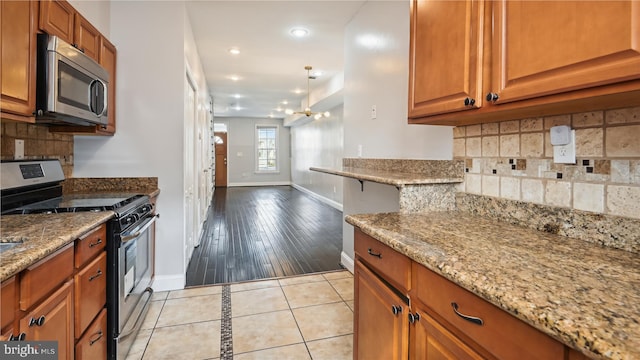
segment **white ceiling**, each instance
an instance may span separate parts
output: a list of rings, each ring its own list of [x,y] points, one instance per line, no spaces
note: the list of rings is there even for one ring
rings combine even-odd
[[[343,38],[345,26],[366,0],[346,0],[340,1],[318,0],[278,1],[236,1],[188,1],[186,6],[198,50],[203,66],[208,86],[214,100],[214,117],[268,117],[271,113],[274,117],[285,118],[285,113],[274,110],[279,107],[301,110],[301,99],[306,104],[306,64],[322,72],[321,76],[311,82],[311,89],[324,84],[332,77],[343,72]],[[290,36],[290,30],[295,27],[303,27],[309,30],[309,35],[301,39]],[[241,51],[239,55],[232,55],[227,51],[234,46]],[[228,79],[232,75],[240,76],[239,82]],[[302,94],[294,94],[295,89],[303,90]],[[289,105],[281,105],[284,100],[288,101]]]

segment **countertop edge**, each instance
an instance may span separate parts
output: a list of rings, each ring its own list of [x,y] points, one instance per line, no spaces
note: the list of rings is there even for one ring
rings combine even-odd
[[[10,250],[12,253],[22,251],[28,246],[29,256],[25,261],[10,261],[8,265],[3,258],[2,262],[2,269],[0,272],[0,282],[4,281],[19,273],[25,269],[50,255],[91,231],[97,226],[110,220],[115,214],[113,211],[102,211],[104,212],[92,213],[92,218],[82,223],[82,225],[71,229],[63,235],[59,235],[51,237],[45,237],[40,240],[32,240],[39,242],[36,244],[23,243]],[[10,216],[22,217],[30,215],[7,215]],[[56,214],[49,214],[49,216],[60,216]],[[1,254],[0,259],[6,255]]]
[[[462,178],[452,177],[434,177],[424,176],[418,173],[393,173],[388,171],[371,169],[357,169],[359,168],[338,169],[315,167],[310,167],[309,170],[323,173],[351,178],[363,181],[368,181],[395,186],[416,185],[441,184],[454,183],[460,183],[464,181]]]

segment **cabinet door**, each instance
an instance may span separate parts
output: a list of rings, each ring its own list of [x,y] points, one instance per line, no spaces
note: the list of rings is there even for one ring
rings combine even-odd
[[[113,44],[103,37],[101,37],[101,43],[99,63],[108,71],[109,75],[108,100],[107,107],[108,119],[108,123],[105,129],[99,126],[99,130],[104,133],[112,135],[116,132],[116,68],[117,50]]]
[[[436,321],[425,311],[423,307],[413,302],[412,305],[416,319],[411,329],[411,359],[418,360],[438,360],[445,359],[449,360],[468,359],[484,359],[481,356]]]
[[[26,334],[25,340],[30,341],[35,341],[39,340],[48,341],[58,341],[58,359],[74,359],[74,335],[73,312],[73,281],[71,280],[66,283],[58,290],[20,320],[20,330]]]
[[[640,27],[637,22],[640,17],[640,1],[536,1],[502,0],[494,3],[494,26],[492,79],[491,90],[499,96],[497,103],[502,103],[606,85],[640,78]]]
[[[101,42],[101,37],[99,31],[77,12],[75,16],[74,43],[77,47],[87,55],[96,61],[99,61],[99,57]]]
[[[35,109],[36,53],[37,31],[37,1],[0,1],[0,43],[1,53],[0,68],[1,94],[0,109],[4,112],[29,117],[24,119],[11,117],[12,120],[22,120],[34,123],[33,113]]]
[[[482,53],[484,18],[484,1],[412,0],[411,7],[410,65],[409,92],[409,118],[452,112],[480,107],[482,103]]]
[[[76,12],[74,8],[66,1],[48,0],[40,0],[40,14],[39,25],[40,29],[49,34],[54,35],[71,44],[74,44],[74,16]]]
[[[408,358],[408,307],[401,298],[397,295],[380,280],[358,260],[355,269],[355,288],[354,359],[374,359],[403,360]],[[394,307],[401,310],[397,314],[393,312]]]

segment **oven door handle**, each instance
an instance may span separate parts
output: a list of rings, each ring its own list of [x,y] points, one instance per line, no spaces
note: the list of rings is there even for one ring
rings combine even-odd
[[[151,226],[153,222],[155,222],[156,218],[159,217],[159,213],[154,215],[150,216],[141,226],[135,233],[129,235],[121,234],[121,241],[123,244],[139,237],[147,228]]]

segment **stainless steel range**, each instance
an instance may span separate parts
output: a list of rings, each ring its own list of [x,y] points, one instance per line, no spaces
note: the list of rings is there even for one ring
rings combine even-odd
[[[142,194],[116,193],[62,194],[62,183],[64,176],[59,160],[39,160],[37,161],[16,161],[2,162],[0,175],[2,214],[22,214],[94,211],[113,211],[115,216],[107,225],[108,238],[107,243],[107,309],[109,345],[108,359],[124,359],[131,347],[147,311],[153,291],[151,287],[153,280],[153,253],[154,223],[157,217],[148,196]]]

